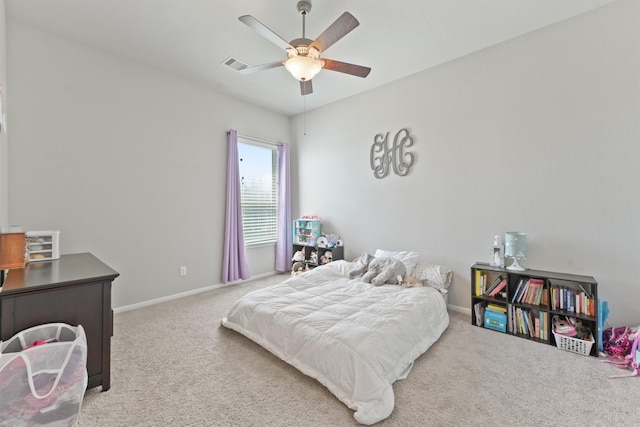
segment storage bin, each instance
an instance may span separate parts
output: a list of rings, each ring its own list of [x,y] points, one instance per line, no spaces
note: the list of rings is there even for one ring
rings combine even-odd
[[[45,425],[50,426],[71,426],[77,422],[88,379],[86,367],[87,347],[85,332],[81,325],[75,327],[62,323],[52,323],[34,327],[20,332],[0,345],[0,425],[17,426]]]
[[[484,327],[490,329],[496,330],[504,333],[506,330],[507,318],[505,313],[500,312],[487,309],[486,308],[484,316]]]
[[[591,349],[594,343],[593,335],[590,335],[591,341],[587,341],[559,334],[552,330],[554,336],[557,347],[563,350],[576,353],[587,356],[591,354]]]
[[[26,237],[29,256],[29,262],[38,261],[45,261],[59,259],[59,239],[60,231],[56,230],[48,230],[44,231],[30,231],[26,233]]]

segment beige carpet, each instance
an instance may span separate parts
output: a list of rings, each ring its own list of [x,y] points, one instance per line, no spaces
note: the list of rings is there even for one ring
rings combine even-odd
[[[316,381],[304,375],[241,335],[220,326],[220,320],[233,302],[247,292],[282,280],[282,275],[269,278],[215,290],[115,315],[112,343],[111,389],[103,393],[97,388],[87,391],[80,419],[80,426],[357,426],[352,412]],[[451,324],[437,343],[417,360],[409,377],[394,384],[396,402],[394,413],[379,426],[485,426],[640,426],[640,377],[608,380],[607,376],[621,371],[594,358],[573,354],[540,344],[471,326],[468,316],[450,311]]]

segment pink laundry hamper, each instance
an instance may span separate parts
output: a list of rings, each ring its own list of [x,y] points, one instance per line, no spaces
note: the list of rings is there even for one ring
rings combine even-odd
[[[86,368],[87,352],[86,335],[81,325],[75,327],[62,323],[51,323],[30,328],[20,332],[0,345],[0,426],[73,426],[77,424],[82,402],[87,385],[88,377]]]

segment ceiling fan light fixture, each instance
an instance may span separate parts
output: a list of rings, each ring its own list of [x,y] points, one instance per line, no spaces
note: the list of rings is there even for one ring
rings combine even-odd
[[[289,58],[285,63],[285,67],[297,80],[304,81],[311,80],[322,68],[322,61],[313,59],[307,56],[300,55]]]

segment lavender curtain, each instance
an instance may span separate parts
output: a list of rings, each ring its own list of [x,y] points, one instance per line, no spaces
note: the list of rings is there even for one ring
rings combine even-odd
[[[242,279],[246,279],[250,277],[249,267],[247,260],[243,234],[241,197],[237,140],[237,130],[230,130],[227,134],[227,185],[226,208],[225,237],[222,272],[222,282],[226,283]]]
[[[290,191],[290,151],[289,144],[284,143],[278,147],[278,202],[277,225],[276,257],[275,266],[276,271],[281,272],[289,271],[291,269],[292,247],[292,231]]]

